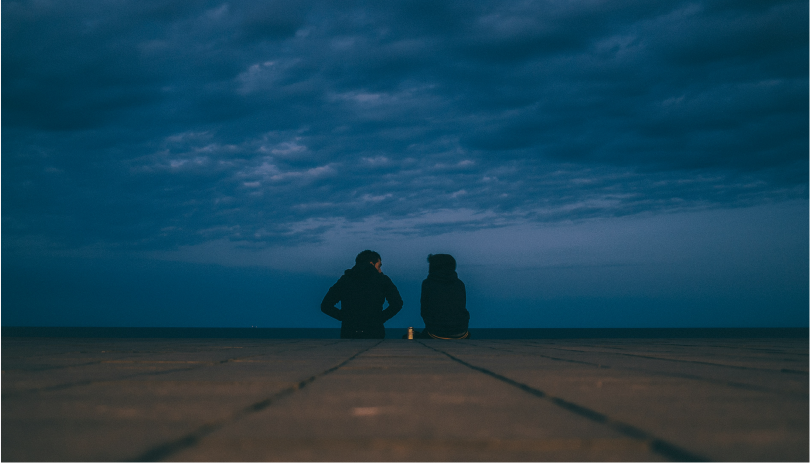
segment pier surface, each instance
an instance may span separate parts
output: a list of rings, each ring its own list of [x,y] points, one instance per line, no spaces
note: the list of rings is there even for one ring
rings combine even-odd
[[[302,461],[553,461],[667,460],[808,461],[808,338],[758,339],[561,339],[440,341],[304,339],[123,339],[2,337],[2,461],[160,461]]]

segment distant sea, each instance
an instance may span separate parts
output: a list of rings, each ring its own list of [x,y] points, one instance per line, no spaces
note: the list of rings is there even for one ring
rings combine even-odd
[[[266,339],[339,339],[339,329],[329,328],[189,328],[167,327],[2,327],[2,337],[58,337],[81,338],[233,338]],[[808,338],[809,328],[470,328],[471,339],[554,339],[643,338]],[[408,328],[386,328],[386,339],[400,339]]]

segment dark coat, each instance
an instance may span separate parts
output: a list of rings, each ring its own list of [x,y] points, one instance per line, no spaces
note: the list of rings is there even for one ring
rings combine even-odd
[[[404,304],[396,287],[389,277],[377,271],[375,267],[368,263],[363,263],[345,271],[344,275],[329,289],[321,304],[322,312],[342,322],[341,331],[341,338],[385,338],[384,323],[398,313]],[[388,300],[388,307],[383,310],[383,302]],[[341,309],[335,306],[340,301]]]
[[[469,314],[466,308],[466,289],[464,284],[458,277],[456,272],[451,270],[431,272],[422,283],[421,302],[421,315],[424,321],[427,331],[441,336],[462,333],[468,330]]]

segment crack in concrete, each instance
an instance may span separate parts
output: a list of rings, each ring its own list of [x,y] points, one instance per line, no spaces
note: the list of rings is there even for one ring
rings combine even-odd
[[[686,373],[664,372],[658,372],[645,369],[622,366],[617,367],[609,365],[558,358],[535,353],[525,353],[513,350],[488,346],[482,346],[469,342],[469,344],[479,347],[486,347],[494,350],[532,356],[537,356],[558,361],[586,364],[603,369],[612,369],[628,371],[637,371],[649,375],[655,376],[679,378],[699,381],[751,391],[780,395],[784,395],[804,398],[807,394],[780,390],[740,382],[714,379]],[[592,353],[588,351],[568,350],[573,352]],[[788,373],[802,373],[797,371],[792,371]],[[777,370],[766,370],[774,373]]]
[[[206,436],[250,414],[258,412],[267,408],[277,401],[302,389],[314,381],[339,369],[359,356],[380,344],[382,340],[365,349],[359,351],[340,363],[328,369],[307,378],[264,399],[235,412],[232,416],[221,420],[205,424],[185,436],[160,444],[148,450],[130,461],[160,461],[180,451],[194,446]]]
[[[602,350],[598,350],[588,351],[555,347],[546,347],[550,349],[591,354],[599,354],[616,355],[642,358],[680,363],[699,364],[701,365],[714,366],[751,371],[780,372],[780,370],[727,364],[694,360],[673,359],[671,358],[619,352],[613,352]]]
[[[443,354],[455,361],[469,368],[487,375],[524,391],[536,397],[547,400],[564,409],[611,428],[628,437],[645,442],[651,451],[669,459],[677,461],[709,461],[706,457],[699,456],[655,436],[634,426],[611,418],[606,415],[581,405],[553,396],[533,387],[494,372],[485,368],[470,364],[446,352],[418,341],[423,346]]]
[[[135,378],[141,376],[154,376],[178,372],[191,371],[217,365],[256,357],[260,357],[268,354],[258,354],[241,357],[230,358],[215,362],[206,362],[194,363],[193,366],[186,368],[179,368],[157,371],[140,372],[114,378],[87,380],[64,383],[48,386],[39,387],[4,393],[0,397],[4,400],[16,397],[25,394],[44,392],[52,392],[96,384],[113,382]],[[284,353],[299,350],[311,349],[314,347],[308,346],[303,347],[281,350],[273,352],[273,354]],[[79,365],[84,366],[90,365],[126,363],[127,362],[107,361],[100,361]],[[156,363],[162,363],[153,361],[137,361],[143,364]],[[333,342],[324,345],[336,344],[338,342]]]

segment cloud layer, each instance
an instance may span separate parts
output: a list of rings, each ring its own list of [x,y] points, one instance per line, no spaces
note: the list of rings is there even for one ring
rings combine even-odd
[[[530,222],[555,222],[681,210],[746,206],[808,197],[807,2],[597,2],[251,2],[7,2],[3,3],[3,227],[6,240],[39,240],[59,247],[98,244],[159,250],[223,239],[260,246],[321,240],[324,234],[346,222],[375,223],[380,232],[425,235]]]

